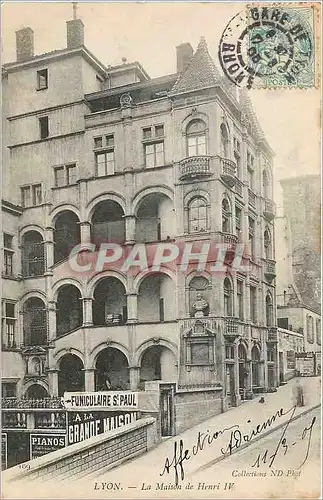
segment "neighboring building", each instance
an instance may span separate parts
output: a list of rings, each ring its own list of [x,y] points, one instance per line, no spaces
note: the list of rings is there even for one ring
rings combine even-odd
[[[278,345],[279,367],[279,379],[280,383],[286,382],[295,376],[296,364],[296,353],[304,352],[304,339],[303,334],[294,332],[290,330],[282,328],[278,328]]]
[[[3,333],[3,395],[41,399],[47,396],[60,396],[66,391],[107,389],[107,382],[114,389],[143,390],[146,382],[159,380],[163,409],[161,422],[163,435],[174,434],[253,395],[278,384],[274,241],[273,223],[275,208],[272,198],[272,151],[265,140],[245,92],[238,93],[219,75],[202,38],[195,53],[188,42],[177,47],[177,73],[151,79],[138,62],[105,68],[84,46],[83,25],[79,19],[67,22],[67,48],[35,56],[33,52],[33,31],[28,27],[17,32],[17,61],[4,65],[3,86],[4,139],[3,220],[4,236]],[[160,241],[178,243],[211,241],[231,244],[231,254],[227,254],[227,273],[184,271],[166,264],[159,272],[145,271],[130,274],[112,266],[103,272],[73,273],[67,259],[71,249],[80,243],[108,241],[123,244],[127,252],[136,242],[146,243],[151,252]],[[247,269],[235,272],[231,267],[232,253],[238,241],[245,244]],[[16,416],[4,426],[26,428],[28,421]],[[42,416],[37,427],[49,427],[48,418],[58,419],[56,412],[53,417]],[[207,266],[215,260],[210,256]]]
[[[284,214],[289,221],[290,228],[292,267],[295,284],[299,292],[304,305],[320,313],[321,295],[321,182],[320,175],[305,175],[307,176],[296,177],[280,180],[283,191],[283,200]]]
[[[303,349],[307,352],[321,352],[321,317],[320,310],[305,304],[310,302],[313,303],[313,300],[305,300],[297,285],[301,271],[299,266],[299,273],[295,275],[294,259],[292,250],[293,246],[293,235],[289,219],[286,215],[275,219],[276,250],[277,272],[276,288],[277,296],[277,321],[280,328],[298,333],[303,336]],[[304,266],[304,282],[308,282],[308,287],[315,285],[309,274],[307,268],[307,264],[305,261]],[[304,237],[304,244],[309,236],[307,233]],[[310,293],[308,288],[308,298],[313,297]],[[297,211],[301,210],[297,206]]]

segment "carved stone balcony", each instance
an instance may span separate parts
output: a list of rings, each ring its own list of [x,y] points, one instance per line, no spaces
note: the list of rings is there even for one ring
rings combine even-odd
[[[221,177],[223,181],[231,187],[235,185],[237,180],[236,175],[236,166],[235,162],[229,159],[221,158],[220,159]]]
[[[276,207],[275,203],[271,200],[266,198],[265,201],[264,215],[265,217],[268,221],[272,221],[275,218],[276,214]]]
[[[273,344],[277,344],[278,342],[278,337],[277,328],[270,328],[269,330],[268,328],[267,341],[267,342]]]
[[[231,317],[233,318],[225,318],[224,327],[224,337],[228,340],[234,341],[237,337],[241,336],[242,332],[241,329],[241,325],[239,321],[235,318]]]
[[[256,196],[254,192],[249,188],[248,189],[248,203],[251,207],[256,208]]]
[[[275,261],[267,259],[266,261],[265,259],[265,266],[264,270],[265,278],[269,281],[271,282],[276,276],[276,265]]]
[[[179,163],[180,168],[180,172],[179,179],[182,180],[192,179],[199,178],[208,177],[212,175],[210,164],[210,156],[193,156],[184,159]]]

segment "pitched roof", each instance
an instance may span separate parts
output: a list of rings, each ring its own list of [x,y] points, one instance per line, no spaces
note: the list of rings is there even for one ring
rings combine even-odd
[[[221,79],[220,75],[209,53],[206,41],[203,36],[200,41],[197,49],[186,67],[179,76],[171,91],[172,95],[173,94],[210,87],[216,85]]]

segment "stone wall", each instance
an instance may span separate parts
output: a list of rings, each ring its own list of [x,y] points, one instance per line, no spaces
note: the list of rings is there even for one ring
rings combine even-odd
[[[211,417],[219,414],[223,411],[222,406],[222,401],[221,397],[222,393],[222,389],[218,390],[199,390],[182,393],[180,392],[176,393],[174,402],[175,412],[176,435],[191,427]]]
[[[132,424],[126,429],[122,428],[116,429],[108,434],[102,434],[75,444],[25,463],[23,470],[18,466],[9,469],[3,473],[3,479],[5,482],[26,479],[29,481],[40,479],[44,481],[48,480],[70,478],[71,476],[75,479],[80,476],[85,476],[96,471],[105,471],[116,466],[125,461],[147,451],[155,446],[158,441],[158,434],[156,426],[156,420],[153,418],[145,418],[137,421]]]

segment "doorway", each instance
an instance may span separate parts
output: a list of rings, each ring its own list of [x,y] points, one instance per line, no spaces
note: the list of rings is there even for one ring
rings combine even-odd
[[[227,362],[226,367],[226,389],[227,403],[227,407],[230,408],[236,405],[235,390],[234,368],[234,364],[228,364]]]
[[[27,432],[21,432],[7,432],[7,468],[13,467],[19,464],[30,460],[30,456],[29,439],[30,434]]]
[[[172,384],[160,384],[160,404],[161,426],[161,436],[165,437],[174,435],[174,394],[175,386]]]

